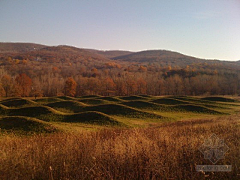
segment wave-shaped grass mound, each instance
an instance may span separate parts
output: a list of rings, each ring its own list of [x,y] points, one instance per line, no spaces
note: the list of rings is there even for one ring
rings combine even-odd
[[[35,102],[40,103],[48,103],[62,101],[64,100],[59,98],[53,97],[49,97],[47,98],[42,98],[34,100]]]
[[[126,105],[127,106],[134,107],[132,108],[145,109],[159,109],[161,105],[160,105],[150,102],[138,100],[136,101],[129,101],[121,103],[122,104]]]
[[[83,111],[83,109],[86,105],[86,104],[76,101],[66,100],[68,101],[64,101],[56,102],[47,104],[45,105],[53,108],[59,110],[59,108],[64,109],[75,112],[79,112]]]
[[[119,97],[120,99],[125,100],[130,100],[128,101],[133,100],[146,100],[146,98],[142,96],[138,96],[135,95],[131,96],[127,96]]]
[[[85,95],[87,96],[83,96],[79,97],[84,99],[87,98],[98,98],[103,96],[97,95]]]
[[[83,99],[78,101],[88,105],[94,105],[105,104],[109,104],[110,102],[105,100],[99,99]]]
[[[220,112],[219,112],[215,110],[210,109],[203,106],[188,104],[190,105],[177,105],[172,108],[173,111],[183,111],[196,113],[211,114],[225,114]]]
[[[159,98],[161,99],[157,99],[150,102],[153,102],[159,104],[171,105],[184,104],[190,104],[187,102],[175,99],[169,98]]]
[[[160,119],[165,118],[165,117],[152,113],[146,112],[129,107],[124,105],[118,104],[105,104],[107,105],[90,106],[85,108],[86,111],[96,111],[104,113],[110,115],[115,115],[128,117],[135,118],[145,118]]]
[[[214,97],[205,97],[201,99],[211,101],[228,102],[239,102],[234,99],[222,97],[216,97],[218,96]]]
[[[178,100],[189,101],[187,102],[194,103],[209,104],[209,105],[216,104],[216,102],[210,101],[195,97],[183,96],[175,96],[174,98]]]
[[[2,105],[0,108],[0,115],[9,116],[20,116],[33,117],[46,121],[61,121],[63,117],[64,114],[61,113],[49,107],[43,106],[28,107],[16,108],[6,108]]]
[[[76,98],[68,96],[58,96],[57,98],[64,100],[76,100]]]
[[[2,105],[9,107],[18,107],[26,105],[35,104],[35,102],[33,101],[21,98],[9,98],[11,99],[7,99],[0,102]]]
[[[154,96],[149,95],[141,94],[143,95],[138,95],[146,98],[152,98]]]
[[[191,112],[196,113],[213,114],[224,114],[217,111],[210,109],[206,107],[197,105],[189,104],[184,105],[186,104],[169,105],[159,104],[160,105],[151,102],[139,101],[130,101],[128,102],[121,103],[123,104],[132,107],[140,109],[152,109],[156,110],[160,112]]]
[[[1,131],[19,133],[24,134],[43,133],[50,133],[57,132],[58,130],[57,128],[50,124],[43,121],[39,120],[35,118],[26,117],[16,116],[12,116],[8,117],[1,117],[0,120],[0,127]]]
[[[93,124],[102,125],[112,125],[123,126],[124,124],[118,121],[112,117],[103,113],[99,112],[91,111],[87,111],[89,112],[84,112],[76,114],[69,115],[65,116],[63,121],[66,122],[77,122]]]
[[[6,108],[2,105],[1,104],[0,114],[6,116],[15,116],[29,118],[29,117],[34,118],[41,119],[39,120],[50,122],[48,121],[68,122],[78,122],[94,124],[103,125],[124,125],[110,116],[100,112],[92,112],[90,111],[78,113],[70,113],[72,114],[66,113],[62,113],[51,108],[52,107],[42,106],[33,107],[15,108]]]
[[[105,100],[111,102],[122,102],[122,100],[116,97],[113,97],[108,96],[104,97],[96,98],[98,99]]]

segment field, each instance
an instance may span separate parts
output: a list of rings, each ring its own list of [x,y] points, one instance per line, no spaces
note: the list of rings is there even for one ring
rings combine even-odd
[[[161,97],[140,95],[138,96],[118,97],[86,96],[74,98],[64,96],[60,97],[42,98],[3,98],[0,103],[0,142],[1,146],[0,153],[0,179],[240,179],[240,127],[239,120],[240,100],[228,97],[203,97],[167,96]],[[213,133],[223,140],[229,148],[224,159],[220,159],[216,164],[232,165],[232,172],[197,172],[194,166],[207,164],[211,165],[210,161],[203,156],[199,149],[206,139]]]

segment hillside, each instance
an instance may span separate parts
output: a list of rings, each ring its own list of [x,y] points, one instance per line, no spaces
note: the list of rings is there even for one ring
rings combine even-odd
[[[147,63],[151,63],[165,65],[173,64],[177,66],[184,66],[189,65],[195,63],[221,63],[233,65],[239,65],[239,61],[233,62],[222,61],[212,60],[206,60],[190,56],[185,55],[177,52],[165,50],[148,50],[136,52],[117,50],[103,50],[87,49],[79,48],[71,46],[64,45],[54,46],[48,46],[39,44],[31,43],[6,43],[0,42],[0,57],[1,59],[5,58],[9,56],[20,60],[25,59],[35,60],[38,59],[50,60],[50,62],[55,61],[61,62],[64,61],[89,60],[109,61],[119,63],[119,62],[130,63],[130,64],[134,62],[146,64]]]
[[[205,61],[206,60],[196,58],[189,56],[184,55],[176,52],[164,50],[149,50],[145,51],[142,51],[126,55],[115,57],[112,59],[127,62],[149,63],[163,63],[170,64],[172,63],[180,66],[185,65],[183,66],[189,65],[195,63],[201,63]]]
[[[172,65],[175,66],[186,67],[187,65],[204,63],[211,64],[222,64],[229,67],[234,68],[239,67],[239,61],[233,62],[213,60],[206,60],[190,56],[185,55],[177,52],[165,50],[148,50],[136,52],[116,50],[107,50],[109,51],[90,49],[86,49],[63,45],[55,46],[48,46],[39,44],[29,43],[0,43],[0,59],[7,59],[7,57],[12,57],[13,59],[17,59],[21,60],[25,59],[34,60],[43,60],[49,62],[66,62],[70,63],[82,61],[87,60],[100,62],[105,63],[111,62],[123,64],[128,66],[135,63],[146,65],[148,64],[166,66]]]
[[[101,55],[82,49],[70,46],[61,45],[57,46],[46,46],[37,44],[23,43],[2,43],[0,54],[0,58],[5,58],[9,56],[15,59],[23,60],[24,59],[53,62],[73,62],[87,60],[108,61],[109,61],[109,59]]]
[[[114,59],[115,57],[129,55],[133,53],[134,52],[129,51],[115,50],[105,50],[107,51],[102,50],[88,49],[85,50],[92,52],[93,53],[95,53],[101,55],[107,58]]]
[[[0,53],[19,53],[32,51],[40,49],[45,47],[47,46],[39,44],[31,43],[6,43],[0,42]]]

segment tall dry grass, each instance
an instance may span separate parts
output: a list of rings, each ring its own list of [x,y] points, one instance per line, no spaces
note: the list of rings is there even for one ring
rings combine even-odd
[[[118,129],[106,130],[95,132],[88,132],[68,134],[67,133],[47,135],[39,135],[27,137],[20,137],[8,136],[0,138],[0,180],[19,179],[101,179],[240,179],[240,129],[238,116],[232,116],[227,118],[208,119],[191,120],[187,121],[164,124],[158,127],[137,129]],[[206,160],[198,149],[205,139],[213,133],[223,139],[230,149],[226,154],[224,159],[219,161],[217,164],[223,164],[232,165],[233,170],[230,172],[218,172],[212,173],[196,172],[195,165],[211,164],[210,160]]]

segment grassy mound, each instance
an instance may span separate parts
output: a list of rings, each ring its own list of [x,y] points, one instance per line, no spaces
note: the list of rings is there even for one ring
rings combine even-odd
[[[183,111],[197,113],[212,114],[225,114],[220,112],[219,112],[215,110],[210,109],[202,106],[196,105],[192,105],[188,104],[190,105],[177,105],[171,109],[174,111]]]
[[[105,104],[109,104],[110,102],[105,100],[99,99],[81,99],[83,100],[79,100],[79,101],[88,105],[94,105]]]
[[[0,102],[2,104],[5,106],[10,107],[18,107],[26,105],[34,104],[35,102],[33,101],[21,98],[10,98],[12,99],[7,99],[3,101]]]
[[[149,95],[139,95],[139,96],[147,98],[151,98],[153,96]]]
[[[224,114],[219,112],[208,108],[200,105],[196,105],[188,104],[184,105],[184,104],[173,105],[169,105],[159,104],[160,105],[151,102],[139,101],[130,101],[128,102],[121,103],[123,104],[132,107],[140,109],[152,109],[156,110],[160,112],[191,112],[196,113],[213,114]],[[220,108],[217,106],[211,107],[213,106],[209,105],[210,108],[215,108],[213,107]]]
[[[63,101],[57,102],[47,104],[45,105],[51,107],[55,109],[58,108],[60,108],[68,110],[75,112],[79,112],[83,110],[83,107],[87,106],[86,105],[80,102],[68,100],[67,101]]]
[[[116,97],[112,97],[109,96],[105,97],[96,98],[98,99],[105,100],[111,102],[122,102],[122,100]]]
[[[230,98],[220,97],[205,97],[201,99],[211,101],[228,102],[239,102],[235,100]]]
[[[53,102],[64,101],[62,99],[58,98],[51,97],[53,98],[50,97],[48,98],[46,98],[36,99],[35,102],[40,103],[49,103]]]
[[[3,131],[7,132],[11,132],[23,134],[44,133],[50,133],[58,131],[59,130],[50,124],[40,120],[33,118],[17,116],[11,116],[9,117],[1,117],[0,120],[0,129]]]
[[[87,112],[85,112],[71,115],[65,116],[63,121],[68,122],[77,122],[93,124],[102,125],[118,125],[123,126],[124,124],[119,122],[112,117],[103,113],[99,112],[91,111]]]
[[[57,98],[64,100],[76,100],[76,98],[67,96],[58,96]]]
[[[129,107],[124,105],[116,104],[105,104],[107,105],[90,106],[85,108],[86,111],[96,111],[104,113],[110,115],[117,115],[134,118],[144,118],[161,119],[165,117],[152,113],[146,112]]]
[[[152,102],[160,104],[171,105],[184,104],[188,104],[190,103],[179,100],[170,98],[161,98],[159,99],[153,100]]]
[[[103,96],[97,95],[88,95],[87,96],[83,96],[79,97],[84,99],[87,98],[98,98]]]
[[[207,104],[216,104],[216,102],[210,101],[195,97],[183,96],[175,96],[177,97],[173,97],[176,99],[186,101],[193,103],[201,103],[204,104],[202,103]]]
[[[5,106],[1,104],[0,105],[0,116],[4,116],[8,114],[9,113],[9,109],[11,108]]]
[[[15,116],[20,116],[33,117],[46,121],[59,121],[63,118],[63,114],[49,107],[41,106],[35,106],[37,107],[32,107],[14,108],[7,108],[1,107],[0,111],[0,115]]]
[[[129,96],[119,97],[120,99],[125,100],[130,100],[128,101],[133,100],[146,100],[146,98],[142,96],[138,96],[134,95],[133,96]]]
[[[120,103],[125,105],[128,106],[135,108],[142,109],[159,109],[161,105],[160,105],[150,102],[142,101],[139,100],[135,101],[131,101]]]

